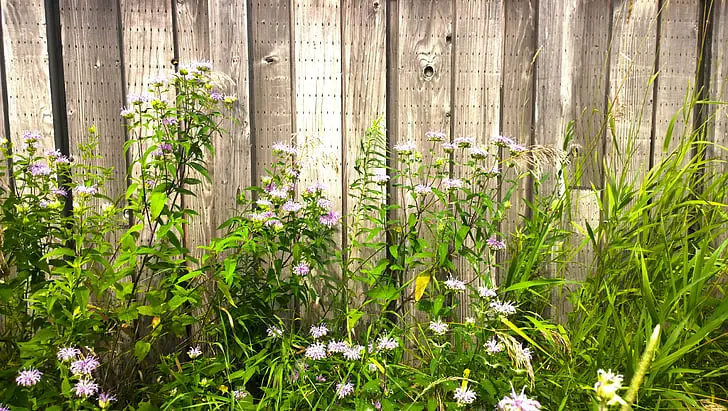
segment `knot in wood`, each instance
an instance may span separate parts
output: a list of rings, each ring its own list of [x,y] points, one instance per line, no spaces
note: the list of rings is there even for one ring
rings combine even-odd
[[[434,75],[435,74],[435,70],[433,66],[429,64],[428,64],[424,66],[423,71],[423,75],[425,79],[431,79]]]
[[[275,63],[279,61],[279,59],[277,56],[273,55],[268,55],[263,58],[264,62],[270,64]]]

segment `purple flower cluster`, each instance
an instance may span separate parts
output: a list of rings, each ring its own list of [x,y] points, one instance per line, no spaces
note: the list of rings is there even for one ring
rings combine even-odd
[[[326,346],[322,342],[317,342],[308,346],[305,351],[305,356],[310,359],[315,360],[321,360],[327,356]]]
[[[86,378],[81,378],[75,385],[73,389],[75,396],[85,398],[95,395],[98,391],[99,387],[92,379]]]
[[[305,276],[310,273],[310,268],[307,263],[303,261],[293,267],[293,271],[296,275],[301,276]]]
[[[16,383],[21,386],[30,387],[35,385],[40,382],[42,376],[42,372],[34,368],[30,368],[19,371],[18,375],[16,378]]]
[[[469,148],[475,144],[475,140],[473,137],[465,136],[463,137],[459,137],[455,139],[454,139],[453,143],[459,148]]]
[[[94,185],[87,186],[82,184],[78,184],[73,190],[77,195],[84,196],[92,196],[97,194],[98,190],[96,186]]]
[[[317,326],[313,326],[310,328],[310,332],[311,336],[315,339],[318,339],[322,337],[327,335],[329,331],[326,324],[322,323],[321,325]]]
[[[425,136],[428,141],[432,141],[439,142],[444,141],[446,137],[445,133],[441,131],[430,131],[426,132]]]
[[[29,172],[34,176],[45,176],[50,175],[51,171],[50,167],[46,164],[40,163],[36,163],[29,166]]]
[[[78,358],[71,363],[70,370],[73,375],[80,376],[90,376],[100,365],[100,363],[94,355],[90,355]]]
[[[338,224],[340,220],[341,216],[338,212],[332,210],[325,214],[320,217],[320,223],[328,227],[332,227]]]
[[[338,398],[342,399],[352,394],[355,388],[353,384],[351,382],[347,382],[345,383],[338,383],[336,386],[336,393],[338,397]]]
[[[524,394],[525,388],[520,393],[516,393],[513,387],[510,395],[503,398],[497,405],[497,410],[506,411],[537,411],[541,409],[541,406],[539,402],[529,398]]]
[[[494,250],[502,250],[506,248],[506,243],[500,240],[498,240],[495,236],[491,236],[486,242],[489,247]]]

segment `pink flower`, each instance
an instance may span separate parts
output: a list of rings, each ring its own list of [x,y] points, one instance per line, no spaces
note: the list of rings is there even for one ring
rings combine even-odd
[[[341,217],[341,216],[338,212],[332,211],[330,211],[326,214],[321,216],[320,219],[320,223],[328,227],[332,227],[338,224]]]

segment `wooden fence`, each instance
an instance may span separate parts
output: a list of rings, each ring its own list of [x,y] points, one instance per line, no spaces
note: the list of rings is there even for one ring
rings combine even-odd
[[[175,71],[174,61],[210,60],[216,69],[229,75],[226,93],[238,95],[237,115],[241,122],[230,135],[216,140],[217,155],[211,167],[214,182],[191,204],[201,212],[200,222],[190,226],[186,238],[190,247],[207,242],[235,206],[234,197],[242,187],[257,181],[270,158],[269,145],[290,138],[320,137],[334,160],[338,172],[309,168],[303,178],[323,180],[332,189],[337,208],[347,211],[346,193],[364,131],[374,118],[385,115],[389,145],[411,140],[423,145],[427,130],[443,130],[452,138],[469,135],[483,142],[500,133],[524,143],[562,146],[565,124],[576,119],[575,141],[590,158],[578,189],[603,186],[602,158],[610,159],[613,142],[624,143],[630,134],[636,136],[636,153],[631,161],[637,174],[662,157],[663,136],[674,113],[681,107],[689,88],[703,88],[712,99],[726,98],[728,34],[728,0],[158,0],[1,0],[2,26],[0,66],[2,122],[0,133],[17,142],[25,130],[39,130],[45,137],[44,145],[74,152],[92,123],[100,132],[100,149],[106,165],[115,167],[112,195],[124,193],[126,162],[122,149],[126,134],[119,113],[127,94],[144,92],[147,78]],[[585,194],[575,215],[578,221],[599,221],[594,195]],[[728,118],[720,112],[709,135],[715,142],[728,145]],[[608,109],[615,113],[616,138],[605,138],[600,127]],[[524,210],[522,200],[532,194],[524,185],[514,201],[513,215]],[[678,129],[693,127],[694,118],[678,122]],[[578,268],[570,274],[581,278],[587,271]]]

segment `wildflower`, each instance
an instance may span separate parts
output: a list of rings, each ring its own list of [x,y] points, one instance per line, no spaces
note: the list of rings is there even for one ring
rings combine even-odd
[[[605,371],[602,369],[598,369],[598,381],[594,384],[594,389],[598,398],[603,402],[607,402],[609,406],[620,402],[621,398],[617,395],[617,391],[622,388],[623,376],[620,374],[614,374],[611,370]]]
[[[426,132],[425,136],[428,141],[440,142],[445,140],[446,136],[445,132],[439,131],[429,131],[427,132]]]
[[[285,154],[291,156],[296,156],[298,155],[298,151],[294,146],[280,142],[273,144],[271,147],[274,153],[281,154]]]
[[[271,326],[267,328],[266,332],[268,336],[274,338],[278,338],[282,337],[283,333],[283,332],[279,327],[275,326]]]
[[[260,208],[267,209],[271,208],[273,207],[273,203],[270,200],[266,199],[260,199],[256,201],[256,206],[257,204]]]
[[[434,333],[437,335],[444,335],[448,330],[448,324],[445,323],[439,320],[435,321],[431,321],[429,325],[429,329]]]
[[[457,401],[457,404],[461,406],[470,404],[477,398],[477,394],[472,390],[471,390],[466,387],[457,387],[454,394],[453,399]]]
[[[151,101],[151,97],[149,95],[143,94],[130,94],[127,98],[127,100],[130,104],[135,105],[140,105],[146,102],[147,102]]]
[[[301,276],[305,276],[310,273],[310,268],[307,263],[302,261],[300,263],[293,267],[293,271],[296,275]]]
[[[162,119],[162,124],[166,126],[177,125],[178,123],[178,119],[175,117],[167,117]]]
[[[81,378],[75,385],[73,389],[74,392],[77,397],[90,397],[94,395],[98,392],[99,386],[91,379],[85,378]]]
[[[494,250],[502,250],[506,248],[506,246],[505,242],[498,240],[495,236],[491,236],[486,242],[489,247]]]
[[[374,401],[372,405],[373,405],[376,410],[380,410],[382,409],[382,405],[380,401],[378,400],[376,401]]]
[[[521,346],[521,352],[524,358],[525,358],[530,362],[532,358],[532,353],[530,348]]]
[[[411,141],[407,141],[406,143],[395,145],[394,148],[398,155],[400,155],[404,156],[409,155],[416,151],[417,147],[416,144]]]
[[[194,61],[191,66],[196,70],[200,72],[208,72],[212,70],[212,63],[209,61]]]
[[[51,162],[55,164],[56,165],[66,165],[71,163],[71,160],[67,157],[63,155],[61,155],[51,158]]]
[[[248,393],[242,390],[234,390],[232,393],[235,400],[239,401],[247,397]]]
[[[361,354],[364,349],[364,347],[360,345],[352,345],[354,346],[347,347],[342,353],[345,359],[349,361],[353,361],[358,360],[361,358]]]
[[[376,364],[372,363],[370,363],[369,362],[368,367],[369,372],[375,372],[377,371],[377,367]]]
[[[342,384],[343,383],[338,383],[336,387],[336,391],[338,398],[342,399],[353,393],[354,389],[354,385],[350,382],[349,382]]]
[[[287,188],[283,187],[281,188],[277,188],[273,187],[269,190],[266,190],[272,199],[277,200],[283,200],[288,199],[289,194]]]
[[[478,288],[478,294],[483,298],[491,298],[496,297],[496,289],[494,288],[490,288],[486,286],[483,286]]]
[[[282,206],[282,210],[291,213],[295,213],[302,209],[303,205],[299,203],[289,200]]]
[[[224,97],[220,92],[215,91],[211,91],[209,94],[210,99],[214,100],[215,101],[223,101]]]
[[[499,175],[500,175],[500,170],[498,166],[496,165],[492,167],[492,168],[485,172],[486,176],[493,177]]]
[[[384,351],[393,350],[399,347],[399,344],[397,340],[391,337],[383,336],[378,339],[377,345],[377,351]]]
[[[128,119],[134,118],[135,112],[134,108],[130,107],[123,107],[120,112],[120,116],[123,118]]]
[[[313,360],[320,360],[326,357],[327,353],[324,344],[320,342],[316,342],[306,348],[305,352],[305,356]]]
[[[442,144],[442,146],[443,150],[447,153],[452,153],[456,147],[456,145],[452,143],[448,143],[446,142]]]
[[[510,144],[512,145],[508,145],[509,150],[511,154],[517,154],[525,151],[526,149],[526,147],[524,145],[520,144]]]
[[[348,347],[346,343],[342,341],[332,340],[328,343],[328,351],[331,353],[343,353]]]
[[[324,192],[327,190],[327,186],[325,184],[318,182],[315,183],[306,188],[305,193],[310,194],[319,194]]]
[[[162,87],[166,85],[167,81],[167,77],[161,74],[157,76],[149,79],[148,83],[153,87]]]
[[[98,190],[95,185],[88,186],[82,185],[84,184],[80,184],[75,187],[73,191],[77,194],[81,196],[92,196],[98,193]]]
[[[379,170],[373,174],[372,178],[372,182],[376,183],[380,185],[384,185],[388,182],[390,178],[386,173],[387,172],[383,170]]]
[[[471,317],[466,317],[465,320],[465,324],[470,326],[474,325],[476,321],[475,318]]]
[[[511,395],[503,398],[497,405],[497,409],[503,411],[533,411],[540,410],[541,406],[539,402],[529,398],[524,394],[525,386],[520,394],[517,394],[512,386]]]
[[[52,172],[49,166],[45,164],[40,163],[36,163],[29,166],[29,171],[33,176],[48,175]]]
[[[339,223],[340,217],[341,217],[339,213],[334,211],[330,211],[326,214],[321,216],[320,219],[320,223],[328,227],[332,227]]]
[[[32,368],[21,370],[16,378],[16,383],[21,386],[29,387],[37,384],[41,379],[42,374],[39,370]]]
[[[226,104],[230,105],[234,104],[237,100],[237,97],[233,95],[225,95],[223,99],[223,102]]]
[[[498,314],[506,316],[511,315],[516,313],[516,308],[512,302],[502,302],[498,300],[491,302],[489,306],[494,311]]]
[[[329,200],[324,198],[320,198],[316,203],[318,207],[324,210],[328,210],[331,208],[332,204],[333,203]]]
[[[280,220],[276,219],[269,219],[263,224],[267,227],[270,227],[276,229],[274,230],[279,230],[283,229],[283,224]]]
[[[316,381],[318,382],[322,382],[322,383],[327,381],[327,379],[322,375],[317,375],[315,378]]]
[[[475,141],[473,137],[465,136],[467,137],[460,137],[456,138],[453,142],[457,147],[462,148],[468,148],[475,144]]]
[[[65,347],[58,349],[57,356],[58,360],[63,362],[75,359],[81,354],[81,351],[75,347],[69,346],[70,347]]]
[[[328,334],[329,330],[324,322],[319,326],[313,326],[310,328],[310,332],[311,336],[315,339],[317,339],[324,336]]]
[[[74,375],[91,375],[100,365],[100,363],[94,355],[91,355],[84,358],[79,359],[71,363],[70,370]]]
[[[464,282],[458,279],[456,279],[451,276],[449,279],[444,282],[445,287],[450,290],[455,291],[463,291],[467,288],[466,287]]]
[[[68,195],[68,191],[62,188],[53,188],[49,191],[53,194],[60,196],[66,196]]]
[[[498,135],[500,136],[497,136],[491,137],[490,142],[498,146],[503,147],[509,146],[517,143],[512,139],[508,137]]]
[[[0,411],[11,411],[9,407],[10,406],[8,406],[4,404],[0,403]]]
[[[110,407],[111,403],[117,401],[117,399],[115,396],[105,392],[101,392],[99,395],[98,403],[100,408],[104,409]]]
[[[459,179],[454,179],[446,178],[442,180],[442,185],[445,190],[449,190],[462,188],[463,186],[463,181]]]
[[[474,147],[469,148],[469,153],[471,157],[472,158],[477,160],[480,159],[484,159],[488,156],[488,152],[484,149],[476,146]]]
[[[424,195],[428,194],[432,192],[432,188],[429,186],[421,184],[414,186],[414,190],[416,194],[420,195]]]
[[[492,354],[496,354],[502,351],[503,349],[503,344],[494,336],[493,336],[486,342],[485,347],[488,353]]]
[[[194,359],[202,355],[201,347],[198,345],[196,346],[190,347],[187,353],[190,358]]]

